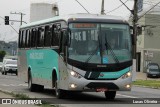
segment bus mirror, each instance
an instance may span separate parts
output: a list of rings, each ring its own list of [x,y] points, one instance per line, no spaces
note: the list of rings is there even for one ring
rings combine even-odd
[[[67,45],[70,46],[71,42],[71,31],[68,27],[67,32]]]

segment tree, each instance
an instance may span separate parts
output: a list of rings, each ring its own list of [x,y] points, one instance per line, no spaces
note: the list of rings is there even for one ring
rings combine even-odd
[[[6,52],[4,51],[0,51],[0,60],[1,62],[6,54]]]

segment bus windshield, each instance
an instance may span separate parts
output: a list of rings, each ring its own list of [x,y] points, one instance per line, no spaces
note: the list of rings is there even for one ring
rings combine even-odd
[[[77,61],[90,63],[101,64],[110,64],[124,62],[129,61],[132,59],[131,54],[131,40],[130,35],[129,26],[125,24],[111,24],[93,23],[72,23],[68,25],[71,31],[70,36],[70,44],[68,48],[68,55],[69,59],[75,60]]]

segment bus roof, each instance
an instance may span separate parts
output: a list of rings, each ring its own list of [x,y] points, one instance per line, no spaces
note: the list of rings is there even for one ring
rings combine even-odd
[[[128,22],[121,17],[117,16],[104,15],[94,14],[86,14],[82,13],[84,14],[80,13],[82,14],[73,14],[62,16],[56,16],[51,18],[38,21],[29,23],[30,24],[23,25],[19,28],[25,28],[39,25],[43,24],[47,24],[48,23],[57,21],[62,20],[66,21],[67,23],[69,19],[77,20],[76,19],[76,18],[79,19],[92,19],[97,20],[95,19],[99,20],[97,19],[102,20],[107,20],[120,21],[126,23]]]

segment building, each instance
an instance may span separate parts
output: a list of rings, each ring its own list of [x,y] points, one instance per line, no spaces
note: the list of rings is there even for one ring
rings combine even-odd
[[[160,65],[160,33],[160,6],[158,6],[156,7],[146,14],[144,16],[144,14],[150,7],[147,9],[146,9],[139,13],[140,18],[141,16],[140,20],[138,20],[138,26],[142,27],[142,32],[139,32],[139,35],[137,37],[137,71],[146,72],[146,67],[148,63],[153,62],[158,63]],[[141,17],[142,15],[144,17]]]
[[[56,4],[52,4],[40,2],[38,3],[31,3],[31,5],[30,9],[31,7],[30,12],[30,22],[37,21],[53,17],[57,15],[58,15],[58,8]]]

